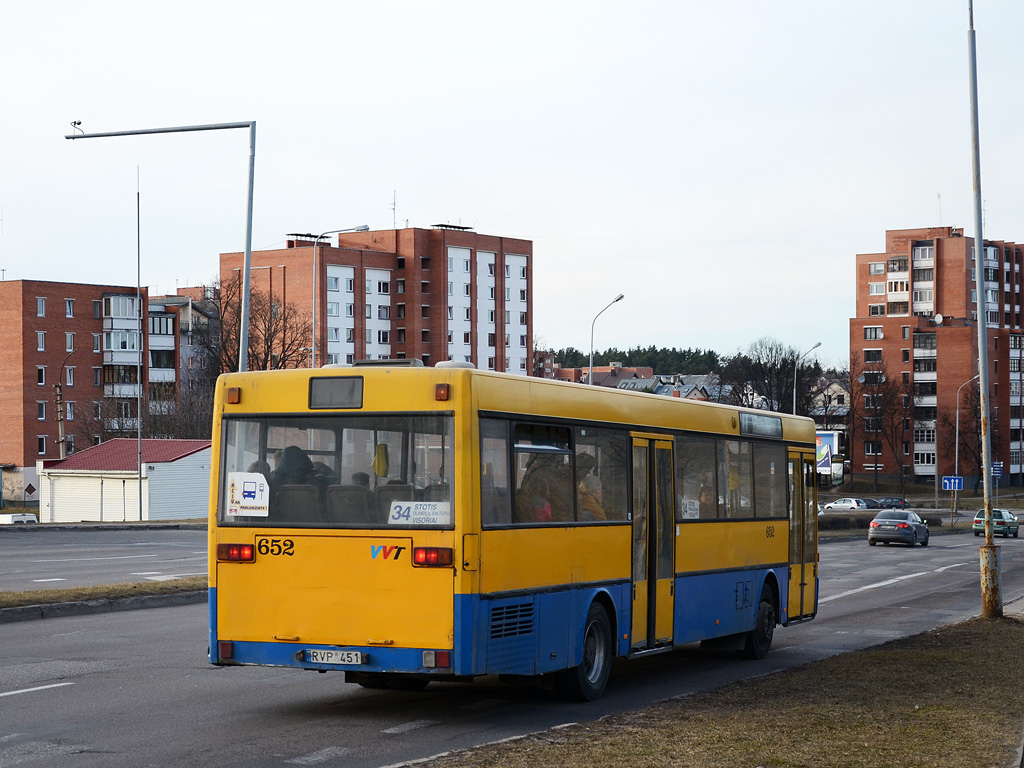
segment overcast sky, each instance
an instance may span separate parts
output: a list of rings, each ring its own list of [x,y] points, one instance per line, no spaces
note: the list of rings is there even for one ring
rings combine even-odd
[[[134,285],[136,273],[136,189],[141,176],[141,280],[159,293],[211,281],[219,252],[243,249],[249,136],[242,130],[66,142],[72,119],[91,132],[256,120],[257,128],[253,249],[282,246],[286,235],[366,224],[373,229],[455,222],[484,233],[533,240],[535,333],[547,346],[589,349],[591,321],[619,291],[626,297],[598,319],[595,347],[676,346],[735,352],[765,334],[803,351],[819,341],[818,359],[827,365],[848,360],[848,321],[854,310],[854,254],[883,251],[886,228],[957,225],[973,236],[966,0],[833,0],[675,2],[436,2],[410,0],[345,2],[77,2],[7,3],[0,15],[0,205],[3,211],[0,259],[4,277]],[[985,236],[1024,241],[1022,55],[1024,5],[1018,0],[976,0],[974,17],[978,40]]]

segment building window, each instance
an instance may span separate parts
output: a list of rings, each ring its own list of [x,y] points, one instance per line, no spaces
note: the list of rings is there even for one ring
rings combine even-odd
[[[469,321],[471,321],[471,308],[467,307],[465,308],[464,309],[464,320]]]
[[[346,312],[345,317],[354,317],[354,304],[348,303],[344,306],[346,306]]]
[[[66,345],[65,352],[73,352],[75,348],[74,343],[74,339],[75,335],[73,332],[69,332],[65,334],[66,336]]]
[[[37,317],[45,317],[45,311],[46,297],[37,297]]]
[[[463,289],[463,295],[469,297],[467,296],[471,296],[471,284],[464,284]],[[491,298],[493,298],[493,287],[491,290]]]
[[[41,421],[45,421],[46,415],[46,401],[37,401],[37,420]]]
[[[397,304],[396,307],[396,318],[400,319],[404,319],[406,316],[406,311],[405,304]]]
[[[914,464],[918,465],[935,466],[935,458],[936,454],[933,452],[914,452]]]
[[[390,305],[378,305],[378,319],[385,320],[390,320]]]
[[[366,319],[372,319],[372,306],[371,304],[367,304],[365,308],[365,315]]]
[[[914,349],[929,350],[935,350],[937,344],[936,333],[914,333],[913,343]]]
[[[495,347],[496,337],[495,333],[488,333],[487,342],[487,347]]]
[[[405,294],[405,279],[400,279],[396,281],[396,292],[399,294]]]
[[[881,363],[882,359],[882,349],[864,349],[864,363]]]
[[[328,276],[326,279],[326,290],[331,291],[339,291],[339,278],[336,276]]]
[[[45,385],[45,366],[37,366],[37,385]]]
[[[66,419],[69,423],[74,421],[74,407],[75,403],[72,401],[68,401],[66,404]]]
[[[869,307],[869,316],[884,316],[886,313],[884,304],[870,304]]]
[[[350,293],[354,293],[354,278],[346,278],[345,283],[345,288],[346,292]]]
[[[135,297],[125,296],[110,296],[103,299],[104,317],[113,317],[126,318],[139,316]]]
[[[102,300],[92,300],[93,314],[93,319],[100,319],[102,316]]]
[[[345,341],[349,343],[354,343],[354,328],[346,328],[346,337]]]
[[[864,340],[877,340],[883,338],[882,329],[880,326],[866,326],[864,329]]]
[[[487,268],[488,266],[488,275],[493,277],[495,274],[495,264],[493,263],[488,263]]]
[[[102,368],[98,367],[93,367],[93,386],[97,387],[102,386]]]
[[[910,326],[902,326],[902,339],[910,339]]]
[[[421,305],[421,318],[430,318],[430,309],[429,305]]]
[[[936,436],[936,430],[931,428],[914,428],[914,442],[921,443],[926,443],[935,442]]]
[[[406,328],[399,328],[396,332],[397,336],[396,337],[396,342],[401,344],[406,342]]]
[[[884,263],[880,262],[869,263],[869,275],[879,275],[884,274]]]
[[[68,318],[74,318],[74,299],[65,299],[65,316]]]
[[[339,316],[340,306],[340,302],[327,302],[326,307],[326,313],[328,317],[335,317]]]
[[[524,288],[523,290],[520,290],[520,301],[524,301],[523,302],[527,301],[527,292]],[[506,291],[506,300],[508,300],[507,289]]]
[[[527,347],[527,336],[525,335],[520,335],[520,347],[524,348]]]
[[[372,329],[366,329],[365,335],[366,343],[368,345],[373,344],[373,333]]]
[[[46,435],[42,435],[37,437],[37,447],[38,455],[46,455]]]
[[[454,283],[450,281],[448,283],[448,295],[450,296],[454,295]]]
[[[336,342],[340,341],[340,328],[336,327],[329,326],[327,329],[327,342]]]
[[[520,269],[520,278],[525,280],[527,277],[527,269],[525,266],[521,266]]]
[[[520,312],[519,315],[519,320],[520,324],[525,325],[527,324],[527,313],[525,312]]]
[[[390,344],[389,331],[385,330],[379,330],[378,333],[378,343],[383,344]]]
[[[339,361],[339,353],[328,353],[327,358],[328,358],[327,363],[330,365],[337,365]]]
[[[489,357],[488,360],[488,370],[495,370],[495,358],[493,357]]]
[[[421,332],[421,341],[424,343],[430,343],[430,333],[429,329],[423,329]]]
[[[902,362],[906,363],[910,361],[910,349],[901,349],[902,358]]]
[[[45,332],[37,332],[37,351],[45,351]]]
[[[885,294],[885,283],[869,283],[869,289],[868,293],[872,296]]]
[[[913,291],[912,298],[913,302],[932,302],[934,294],[932,289],[921,289]]]
[[[494,300],[495,296],[495,289],[492,285],[489,288],[489,298],[490,300]]]
[[[909,289],[909,283],[905,280],[890,280],[888,283],[888,293],[906,293]]]
[[[463,339],[463,343],[468,344],[472,343],[471,342],[471,332],[464,332]]]
[[[471,261],[467,259],[465,260],[464,261],[464,272],[468,274],[471,270]]]
[[[365,280],[366,294],[371,296],[372,292],[372,280],[368,279]]]
[[[864,445],[865,451],[865,455],[872,456],[877,456],[882,454],[882,443],[879,441],[865,441]]]
[[[66,385],[70,387],[74,385],[74,375],[75,367],[68,367],[65,369],[66,373]]]

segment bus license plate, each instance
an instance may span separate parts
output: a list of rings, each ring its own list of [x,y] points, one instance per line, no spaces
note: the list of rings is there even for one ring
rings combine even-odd
[[[335,664],[361,665],[365,663],[365,654],[357,651],[321,650],[307,649],[304,653],[306,661],[312,663]]]

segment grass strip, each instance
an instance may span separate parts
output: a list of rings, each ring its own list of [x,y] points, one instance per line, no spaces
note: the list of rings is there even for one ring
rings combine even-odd
[[[1024,640],[1024,620],[1015,617],[992,620],[977,619],[866,649],[825,659],[792,670],[658,703],[645,709],[607,717],[597,722],[555,729],[514,741],[457,753],[422,764],[420,768],[629,768],[677,766],[691,768],[875,768],[882,765],[892,768],[976,768],[1009,766],[1020,744],[1024,712],[1024,690],[1017,673]]]
[[[0,608],[4,608],[103,599],[115,599],[147,595],[159,595],[202,590],[207,588],[208,581],[206,576],[195,576],[172,580],[136,582],[88,587],[81,587],[18,592],[0,592]]]

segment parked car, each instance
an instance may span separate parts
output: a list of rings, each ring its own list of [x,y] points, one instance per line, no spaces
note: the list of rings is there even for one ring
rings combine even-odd
[[[1018,537],[1019,525],[1017,517],[1007,509],[992,509],[992,536],[997,535]],[[972,525],[972,529],[975,536],[983,535],[985,528],[984,509],[978,511]]]
[[[883,507],[882,503],[878,500],[871,498],[866,497],[863,499],[868,509],[882,509]]]
[[[892,496],[887,496],[879,499],[883,509],[909,509],[911,504],[904,498]]]
[[[869,525],[868,534],[868,545],[875,546],[878,541],[885,543],[897,542],[903,543],[911,547],[919,543],[923,546],[928,546],[930,536],[926,521],[919,517],[915,512],[908,510],[886,510],[878,513]]]
[[[841,498],[824,505],[824,511],[863,511],[868,508],[864,500],[859,498]]]

